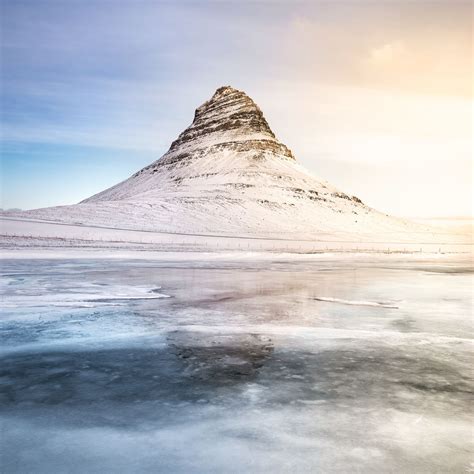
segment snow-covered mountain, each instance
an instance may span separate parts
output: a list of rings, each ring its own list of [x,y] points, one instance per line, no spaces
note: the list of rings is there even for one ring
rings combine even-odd
[[[298,164],[290,149],[278,141],[257,105],[243,92],[228,86],[219,88],[210,99],[197,109],[192,124],[181,133],[162,157],[124,181],[75,205],[55,207],[22,212],[20,216],[73,224],[105,226],[125,229],[252,236],[320,237],[337,235],[341,238],[357,235],[358,240],[370,240],[375,233],[394,233],[400,236],[415,232],[425,232],[430,228],[385,215],[363,204],[357,197],[347,195],[324,181],[315,177]]]

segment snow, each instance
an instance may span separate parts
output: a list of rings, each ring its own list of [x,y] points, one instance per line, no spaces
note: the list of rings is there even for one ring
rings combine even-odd
[[[433,234],[433,240],[425,239],[421,241],[415,236],[410,240],[409,235],[372,234],[369,241],[364,234],[352,235],[342,235],[321,234],[314,236],[298,236],[281,234],[277,237],[271,238],[233,235],[195,234],[175,232],[158,232],[150,230],[135,230],[94,225],[82,225],[34,220],[16,217],[0,218],[0,249],[9,249],[23,251],[29,248],[52,249],[70,248],[91,249],[110,249],[138,251],[197,252],[260,252],[283,253],[287,252],[298,253],[336,253],[354,252],[381,253],[402,252],[406,254],[435,253],[472,253],[472,242],[467,235],[463,238],[456,234]]]

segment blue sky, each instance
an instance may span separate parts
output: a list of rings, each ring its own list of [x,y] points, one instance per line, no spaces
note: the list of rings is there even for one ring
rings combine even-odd
[[[173,139],[191,122],[195,108],[211,96],[216,87],[228,84],[246,91],[260,105],[277,136],[292,149],[299,161],[310,170],[383,211],[399,215],[471,215],[472,163],[472,60],[470,4],[466,2],[391,1],[229,2],[87,1],[1,0],[2,190],[2,207],[32,208],[73,203],[118,182],[163,154]]]

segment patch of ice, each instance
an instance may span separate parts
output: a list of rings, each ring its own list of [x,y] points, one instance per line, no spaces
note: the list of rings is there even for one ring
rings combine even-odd
[[[77,286],[74,291],[65,291],[60,287],[54,287],[50,288],[48,293],[43,293],[40,298],[34,291],[32,295],[21,292],[17,292],[5,293],[2,307],[7,308],[30,307],[93,307],[97,305],[119,305],[126,301],[135,300],[150,300],[168,298],[171,296],[160,292],[160,287],[140,287],[124,285],[100,285],[96,283],[89,284],[85,283]]]
[[[315,297],[314,299],[318,301],[331,302],[348,305],[367,306],[379,307],[397,309],[400,308],[392,303],[386,302],[378,302],[350,300],[346,300],[337,298],[327,297]]]

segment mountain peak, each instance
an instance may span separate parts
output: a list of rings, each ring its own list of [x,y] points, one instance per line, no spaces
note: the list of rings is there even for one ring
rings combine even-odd
[[[170,151],[174,151],[178,148],[191,144],[196,145],[203,142],[207,145],[226,142],[250,140],[263,140],[276,141],[275,135],[270,128],[261,110],[253,100],[244,92],[229,86],[224,86],[217,89],[211,98],[196,109],[193,122],[190,126],[179,135],[178,139],[172,143]]]
[[[240,93],[246,95],[245,93],[236,89],[229,85],[225,86],[222,86],[217,89],[216,90],[213,96],[213,100],[216,96],[225,95],[231,93]]]
[[[219,110],[226,112],[235,112],[237,108],[240,112],[244,109],[248,112],[252,111],[263,116],[263,114],[255,102],[244,92],[234,88],[231,86],[222,86],[217,89],[209,100],[196,109],[195,119],[201,115],[212,111]]]
[[[201,176],[227,175],[236,172],[243,176],[249,173],[266,173],[264,163],[273,163],[274,168],[286,167],[289,163],[294,164],[295,160],[291,150],[277,140],[257,104],[244,92],[229,86],[224,86],[217,89],[209,100],[196,109],[193,122],[172,143],[168,151],[160,158],[137,172],[128,180],[89,198],[82,202],[95,202],[108,199],[131,198],[143,192],[155,192],[168,184],[173,190],[177,187],[185,188],[187,182]],[[283,172],[276,171],[277,179],[283,181]],[[141,182],[137,185],[136,179]]]

